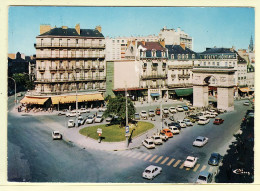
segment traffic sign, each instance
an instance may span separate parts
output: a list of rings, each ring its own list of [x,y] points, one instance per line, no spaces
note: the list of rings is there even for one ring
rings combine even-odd
[[[97,131],[98,134],[102,134],[102,129],[100,128],[98,128]]]
[[[127,135],[129,132],[129,126],[127,126],[125,127],[126,133]]]

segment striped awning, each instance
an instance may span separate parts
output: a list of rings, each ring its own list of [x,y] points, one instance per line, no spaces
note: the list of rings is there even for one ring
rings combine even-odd
[[[20,102],[20,103],[27,104],[34,104],[43,105],[49,98],[50,97],[45,98],[47,97],[40,98],[42,97],[29,97],[27,96],[23,98]]]
[[[61,103],[59,104],[68,103],[75,103],[76,101],[76,95],[69,95],[65,96],[55,96],[51,97],[52,103],[52,104],[56,104]],[[103,96],[100,94],[87,94],[85,95],[77,95],[77,101],[80,102],[96,101],[100,101],[104,100]]]

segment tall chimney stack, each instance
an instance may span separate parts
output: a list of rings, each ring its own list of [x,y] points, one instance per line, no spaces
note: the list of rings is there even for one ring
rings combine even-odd
[[[77,24],[75,27],[76,30],[79,35],[80,35],[80,24]]]

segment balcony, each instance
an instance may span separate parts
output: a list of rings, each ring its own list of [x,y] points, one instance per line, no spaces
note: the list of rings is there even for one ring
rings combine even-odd
[[[45,72],[45,67],[40,67],[39,65],[38,70],[38,71],[42,73],[43,72]]]
[[[76,82],[91,81],[105,81],[106,79],[106,77],[104,76],[92,76],[94,77],[89,76],[87,77],[78,77],[66,78],[68,77],[60,78],[50,78],[40,79],[36,79],[35,83],[51,83],[68,82],[74,82],[78,81]]]
[[[60,59],[64,58],[68,59],[83,58],[105,58],[105,54],[103,53],[99,54],[85,54],[87,55],[79,54],[56,54],[52,55],[48,54],[38,54],[36,55],[36,59]]]
[[[178,78],[181,79],[189,79],[190,78],[190,74],[178,74]]]
[[[64,48],[68,47],[66,48],[105,48],[105,44],[99,44],[83,43],[35,43],[34,46],[36,48],[50,48],[52,47],[57,48],[61,47]]]
[[[167,74],[163,74],[165,75],[142,75],[141,78],[142,80],[157,79],[167,79]]]

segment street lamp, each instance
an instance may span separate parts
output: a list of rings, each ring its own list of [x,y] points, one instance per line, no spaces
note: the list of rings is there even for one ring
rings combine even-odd
[[[77,88],[78,90],[77,85],[78,85],[76,82],[76,127],[78,127],[78,105],[77,92]]]
[[[15,84],[15,107],[17,103],[16,90],[16,81],[11,77],[7,77],[13,80]]]
[[[127,86],[125,83],[125,91],[126,105],[126,136],[125,134],[126,138],[126,147],[128,147],[128,138],[129,134],[128,136],[129,131],[128,120],[128,111],[127,104],[128,106],[127,97]]]

